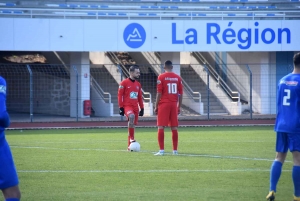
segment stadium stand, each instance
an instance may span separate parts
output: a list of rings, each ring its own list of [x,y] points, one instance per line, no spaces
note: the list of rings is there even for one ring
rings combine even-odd
[[[98,1],[94,0],[85,1],[85,3],[76,0],[72,1],[34,1],[24,0],[22,1],[13,1],[0,3],[0,15],[8,16],[21,15],[24,17],[32,17],[36,18],[41,17],[53,17],[104,18],[112,17],[121,19],[132,18],[144,18],[144,17],[156,19],[175,17],[181,18],[194,17],[199,19],[208,17],[229,18],[239,18],[274,19],[278,18],[291,19],[295,19],[300,17],[299,13],[300,1],[298,0],[220,0],[216,1],[206,0],[109,0]]]

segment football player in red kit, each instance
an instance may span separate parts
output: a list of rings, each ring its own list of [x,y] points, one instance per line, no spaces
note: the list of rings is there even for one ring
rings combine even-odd
[[[137,125],[138,120],[138,116],[143,116],[144,114],[144,107],[143,103],[141,85],[136,79],[138,79],[140,75],[140,71],[138,66],[134,65],[129,68],[129,71],[130,77],[122,81],[119,86],[118,95],[118,102],[120,110],[119,114],[122,116],[126,115],[126,116],[128,120],[128,148],[131,142],[135,142],[134,133],[135,125]]]
[[[178,115],[180,112],[180,108],[182,104],[182,95],[183,93],[182,80],[180,76],[172,72],[173,66],[170,60],[166,61],[164,66],[165,72],[158,77],[157,82],[157,93],[155,107],[154,111],[157,115],[158,137],[158,142],[160,149],[160,151],[154,155],[164,155],[164,127],[169,126],[171,127],[172,134],[173,150],[173,155],[178,155],[177,149],[178,145],[178,133],[177,129],[178,125]]]

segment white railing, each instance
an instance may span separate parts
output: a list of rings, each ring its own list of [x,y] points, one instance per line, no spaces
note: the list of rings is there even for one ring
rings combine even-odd
[[[90,80],[91,78],[91,84],[93,87],[105,102],[106,99],[109,102],[107,103],[111,103],[111,94],[108,92],[104,92],[103,90],[94,78],[91,75]],[[108,97],[105,97],[106,96]]]
[[[201,93],[199,92],[194,92],[184,80],[182,78],[182,81],[184,88],[188,94],[188,96],[196,102],[200,102],[201,104]]]
[[[156,52],[142,52],[142,53],[147,60],[151,65],[152,68],[157,76],[161,73],[161,64],[158,63],[159,60],[160,62],[160,53]],[[194,92],[185,81],[182,77],[183,86],[187,93],[188,97],[192,99],[196,102],[198,101],[201,102],[201,93],[199,92]]]
[[[221,86],[221,87],[225,92],[232,100],[236,102],[240,102],[240,93],[237,91],[233,91],[220,76],[215,70],[209,63],[201,54],[202,53],[196,52],[194,52],[192,53],[197,60],[203,64],[207,66],[208,69],[211,76],[216,80],[218,85]]]
[[[124,76],[127,78],[130,76],[128,71],[127,69],[115,54],[114,52],[106,52],[108,56],[112,59],[114,63],[119,65],[122,71]],[[150,102],[148,103],[152,103],[152,97],[150,92],[145,92],[142,88],[141,90],[143,94],[143,98],[144,100],[148,100]],[[147,95],[150,97],[145,97],[145,95]]]
[[[296,19],[300,18],[300,10],[279,10],[275,9],[269,10],[233,10],[229,11],[217,10],[208,10],[184,11],[175,9],[173,10],[150,10],[141,9],[137,10],[121,9],[107,10],[109,9],[85,9],[71,8],[67,9],[61,8],[0,8],[0,16],[15,17],[15,16],[29,18],[58,18],[65,19],[69,18],[92,19],[115,18],[122,19],[130,19],[132,18],[141,20],[145,18],[148,18],[161,20],[167,18],[187,18],[191,20],[212,18],[221,20],[236,19],[240,18],[253,20],[260,19],[269,19],[273,18],[285,20],[286,19]]]

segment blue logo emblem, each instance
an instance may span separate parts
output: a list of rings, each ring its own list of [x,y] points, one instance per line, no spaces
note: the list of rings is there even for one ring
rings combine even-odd
[[[140,24],[136,23],[130,23],[125,29],[123,35],[124,42],[131,48],[137,48],[141,47],[144,43],[146,39],[146,34],[145,30]]]

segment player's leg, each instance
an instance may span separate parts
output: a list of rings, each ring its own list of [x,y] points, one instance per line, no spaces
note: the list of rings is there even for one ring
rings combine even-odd
[[[5,199],[5,201],[19,201],[21,197],[21,195],[20,190],[18,185],[4,189],[2,189],[3,194]]]
[[[300,134],[298,133],[290,133],[288,134],[289,140],[289,148],[291,152],[292,152],[294,165],[292,171],[292,177],[294,185],[294,201],[300,201]]]
[[[276,155],[275,159],[272,164],[270,171],[270,186],[269,193],[266,198],[266,199],[271,201],[275,200],[275,198],[276,188],[281,175],[282,170],[282,166],[285,160],[287,154],[288,148],[288,138],[287,133],[277,132],[276,143]]]
[[[153,155],[164,155],[164,126],[158,126],[158,131],[157,135],[159,147],[159,151],[155,154]]]
[[[292,154],[293,154],[293,158],[294,164],[292,172],[292,177],[294,185],[294,201],[300,201],[300,152],[298,151],[293,151]]]
[[[177,102],[175,102],[171,104],[171,108],[169,120],[170,120],[169,123],[171,128],[172,134],[173,153],[174,155],[178,155],[178,123],[178,113]]]
[[[3,194],[6,201],[19,201],[21,196],[21,194],[18,185],[19,182],[18,179],[16,168],[14,164],[13,157],[9,146],[6,140],[4,139],[0,141],[0,159],[1,163],[0,168],[0,190],[1,188]]]
[[[157,136],[159,148],[159,152],[154,155],[164,155],[164,127],[168,125],[168,115],[169,111],[168,104],[166,103],[162,103],[161,105],[160,103],[158,107],[157,122],[158,129]]]
[[[138,122],[138,118],[139,110],[138,108],[135,108],[132,115],[131,113],[129,116],[129,118],[128,125],[130,137],[130,143],[135,142],[135,126],[136,126]]]
[[[124,110],[125,110],[125,114],[128,120],[128,148],[132,140],[133,142],[134,140],[134,130],[135,126],[134,123],[135,118],[134,111],[132,107],[125,107]]]
[[[132,113],[128,115],[128,133],[129,131],[130,140],[133,141],[134,139],[134,132],[135,126],[134,122],[135,118],[135,115],[136,114]]]
[[[178,155],[178,130],[177,128],[179,127],[171,127],[172,135],[173,152],[173,155]]]

